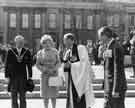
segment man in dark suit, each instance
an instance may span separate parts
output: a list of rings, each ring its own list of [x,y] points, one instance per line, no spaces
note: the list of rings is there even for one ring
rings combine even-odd
[[[117,42],[116,37],[117,37],[115,33],[108,27],[103,27],[98,31],[99,37],[99,39],[103,41],[107,46],[106,50],[104,52],[104,82],[105,100],[105,104],[104,108],[125,108],[124,99],[125,101],[125,93],[127,89],[127,84],[124,69],[124,54],[123,49],[119,43]]]
[[[20,35],[18,35],[17,37],[16,35],[14,42],[15,40],[16,47],[14,48],[10,48],[8,51],[6,62],[5,76],[9,84],[8,87],[8,91],[11,92],[12,104],[12,108],[21,108],[26,108],[26,83],[27,79],[31,79],[32,77],[32,57],[30,51],[28,49],[24,48],[24,37]],[[18,96],[19,94],[20,103],[20,107],[19,107],[18,102]]]

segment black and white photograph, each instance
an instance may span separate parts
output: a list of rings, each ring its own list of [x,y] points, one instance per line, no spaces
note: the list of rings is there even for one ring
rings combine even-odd
[[[135,106],[135,0],[0,0],[0,107],[3,108],[134,108]]]

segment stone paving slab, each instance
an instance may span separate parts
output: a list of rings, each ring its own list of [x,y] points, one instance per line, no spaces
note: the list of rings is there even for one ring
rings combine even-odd
[[[44,108],[43,100],[39,99],[41,100],[37,99],[39,100],[34,99],[32,100],[27,100],[27,108]],[[125,102],[126,102],[126,107],[124,108],[134,108],[135,104],[134,100],[135,102],[135,98],[127,98]],[[0,107],[3,108],[11,108],[11,100],[0,100]],[[66,108],[66,99],[58,99],[57,102],[56,108]],[[100,99],[96,99],[95,104],[93,107],[94,108],[103,108],[104,99],[102,98]],[[52,108],[51,105],[52,104],[49,104],[49,108]]]

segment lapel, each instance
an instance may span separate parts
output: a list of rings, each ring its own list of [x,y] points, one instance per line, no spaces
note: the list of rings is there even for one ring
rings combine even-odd
[[[71,49],[71,56],[74,55],[75,56],[77,52],[77,45],[73,44],[72,48]]]
[[[115,39],[114,38],[108,43],[106,51],[107,50],[113,50],[113,47],[115,43]],[[108,69],[109,62],[110,58],[106,58],[104,62],[104,68],[107,69]],[[112,52],[113,54],[113,51]]]
[[[72,62],[75,62],[80,61],[78,51],[78,46],[75,44],[73,44],[73,46],[71,50],[71,55],[72,59],[71,57]],[[72,60],[73,59],[75,60]]]
[[[23,53],[24,55],[25,50],[26,52],[25,48],[22,48],[20,55],[20,57]]]
[[[24,55],[25,50],[26,52],[25,48],[22,48],[20,55],[19,54],[17,48],[13,48],[13,52],[14,51],[16,55],[21,56],[23,53]]]
[[[112,49],[113,44],[115,43],[115,39],[113,37],[112,40],[108,43],[107,48],[108,49]]]
[[[19,54],[17,50],[17,48],[13,48],[13,50],[15,53],[15,54],[19,56]]]

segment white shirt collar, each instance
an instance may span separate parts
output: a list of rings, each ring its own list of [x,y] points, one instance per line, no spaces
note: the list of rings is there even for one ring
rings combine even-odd
[[[17,50],[20,56],[22,49],[22,48],[19,49],[18,47]]]

